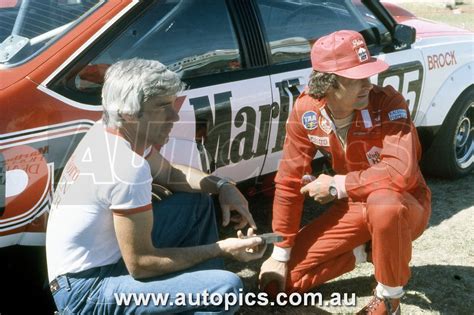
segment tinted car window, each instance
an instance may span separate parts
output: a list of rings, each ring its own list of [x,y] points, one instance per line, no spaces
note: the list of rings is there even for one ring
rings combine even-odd
[[[365,37],[369,47],[377,43],[377,39],[371,26],[363,17],[360,12],[351,1],[296,0],[290,1],[257,0],[259,10],[271,51],[272,62],[276,64],[304,60],[308,59],[312,45],[317,39],[334,31],[344,29],[360,31]]]
[[[76,0],[72,1],[66,0],[24,0],[7,2],[0,4],[0,64],[11,67],[22,63],[37,55],[40,51],[49,46],[75,26],[86,16],[97,10],[99,6],[105,2],[105,0]]]
[[[391,36],[387,28],[383,24],[367,7],[362,4],[360,0],[352,0],[352,2],[355,6],[355,7],[361,14],[363,19],[367,24],[372,32],[378,37],[378,44],[391,43]],[[369,44],[374,44],[373,42]]]
[[[60,83],[59,92],[80,102],[92,104],[100,104],[100,90],[102,86],[104,74],[109,65],[119,60],[137,57],[147,59],[157,60],[168,66],[168,68],[182,75],[183,79],[218,73],[233,71],[241,68],[241,62],[237,40],[234,33],[229,15],[224,1],[203,0],[187,1],[157,1],[151,6],[104,49],[85,66],[74,74],[66,74],[64,78],[74,78],[73,81]]]

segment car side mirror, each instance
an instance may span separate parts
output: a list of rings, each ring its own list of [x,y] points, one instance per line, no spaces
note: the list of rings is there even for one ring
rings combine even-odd
[[[415,43],[416,37],[416,29],[410,26],[402,24],[397,24],[395,27],[393,35],[393,39],[394,45],[395,50],[400,50],[407,49],[411,48],[411,44]]]

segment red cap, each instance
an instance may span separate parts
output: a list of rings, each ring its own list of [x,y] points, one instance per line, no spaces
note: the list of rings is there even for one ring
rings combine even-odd
[[[320,38],[314,44],[311,51],[311,60],[313,69],[320,72],[333,73],[347,78],[356,79],[366,78],[384,71],[388,69],[389,65],[383,61],[371,57],[364,39],[361,34],[355,31],[345,30],[341,30]]]

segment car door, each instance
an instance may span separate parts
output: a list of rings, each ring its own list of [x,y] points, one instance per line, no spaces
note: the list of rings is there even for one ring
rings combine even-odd
[[[272,100],[268,71],[264,60],[258,61],[251,49],[255,47],[241,36],[248,36],[252,29],[244,32],[238,18],[250,19],[250,24],[254,18],[229,9],[227,1],[195,0],[182,1],[168,0],[143,3],[140,12],[135,12],[111,29],[119,30],[102,37],[64,71],[49,83],[48,87],[73,102],[100,105],[100,92],[105,72],[109,65],[119,60],[133,58],[140,58],[158,60],[181,76],[187,87],[179,96],[178,107],[180,118],[172,130],[168,144],[161,148],[162,154],[175,163],[191,165],[202,170],[239,181],[259,175],[265,158],[269,121],[272,116]]]
[[[285,115],[280,120],[286,119],[292,108],[295,99],[304,88],[311,72],[311,66],[309,58],[311,47],[318,38],[338,30],[346,29],[358,31],[364,36],[372,55],[377,55],[390,64],[390,69],[383,73],[372,77],[370,82],[381,85],[391,85],[405,96],[408,101],[413,117],[415,117],[421,95],[423,76],[423,70],[420,51],[401,47],[398,51],[391,49],[389,54],[382,52],[393,46],[390,33],[381,21],[375,15],[359,1],[325,1],[321,0],[287,1],[255,0],[259,10],[259,15],[270,56],[270,78],[272,89],[273,100],[284,108]],[[279,145],[268,149],[267,156],[263,169],[263,175],[277,170],[279,161],[282,155],[282,149],[285,133],[284,126],[274,128],[280,121],[272,121],[270,141]]]

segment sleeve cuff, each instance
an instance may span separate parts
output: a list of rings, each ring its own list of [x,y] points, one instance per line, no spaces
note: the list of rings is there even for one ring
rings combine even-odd
[[[145,150],[143,155],[144,159],[146,159],[151,155],[153,148],[152,146],[148,146]]]
[[[290,258],[292,248],[291,247],[285,248],[274,246],[273,251],[271,257],[276,260],[282,262],[287,262]]]
[[[338,199],[342,199],[348,197],[345,185],[346,177],[346,175],[336,175],[335,174],[334,179],[338,194]]]
[[[114,215],[123,216],[133,215],[134,214],[147,211],[152,210],[152,204],[150,204],[143,206],[134,208],[126,209],[111,209]]]

